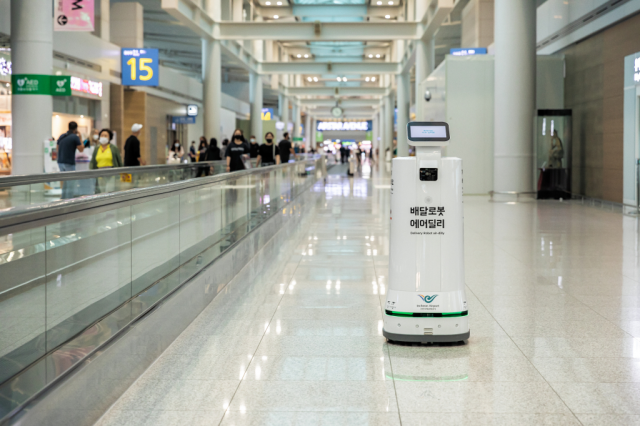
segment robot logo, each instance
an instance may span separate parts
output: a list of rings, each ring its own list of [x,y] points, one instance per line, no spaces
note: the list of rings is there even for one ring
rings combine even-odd
[[[422,296],[424,295],[419,295],[420,298],[426,303],[432,303],[437,296],[438,295],[428,296],[430,295]]]

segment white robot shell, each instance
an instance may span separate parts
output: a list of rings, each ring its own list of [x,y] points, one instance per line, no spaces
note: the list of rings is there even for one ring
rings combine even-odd
[[[468,312],[465,290],[462,187],[462,161],[457,158],[440,158],[440,148],[417,146],[418,156],[393,159],[391,207],[390,267],[389,284],[385,306],[383,335],[392,341],[425,342],[442,342],[463,341],[469,337]]]

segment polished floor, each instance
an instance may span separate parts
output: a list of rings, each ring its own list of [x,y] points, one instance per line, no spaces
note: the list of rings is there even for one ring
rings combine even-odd
[[[465,345],[389,345],[382,336],[381,314],[387,285],[389,182],[387,174],[364,167],[361,177],[330,176],[313,215],[298,231],[296,249],[274,254],[275,261],[263,267],[262,279],[252,282],[233,281],[196,320],[102,418],[98,425],[464,425],[611,425],[640,424],[640,271],[638,222],[635,218],[577,203],[557,202],[490,203],[486,197],[465,197],[465,243],[467,292],[472,336]]]

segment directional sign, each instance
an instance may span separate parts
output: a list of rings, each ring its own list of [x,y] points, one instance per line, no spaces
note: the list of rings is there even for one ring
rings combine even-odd
[[[159,53],[157,49],[122,48],[121,53],[122,85],[129,86],[159,86]]]
[[[94,31],[94,0],[56,0],[55,4],[54,19],[54,31],[83,31],[90,32]]]

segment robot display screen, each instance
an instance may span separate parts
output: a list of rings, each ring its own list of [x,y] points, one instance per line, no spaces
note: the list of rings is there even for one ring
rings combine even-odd
[[[447,127],[443,125],[439,125],[425,126],[420,125],[418,126],[410,126],[410,139],[449,139],[448,131]]]

